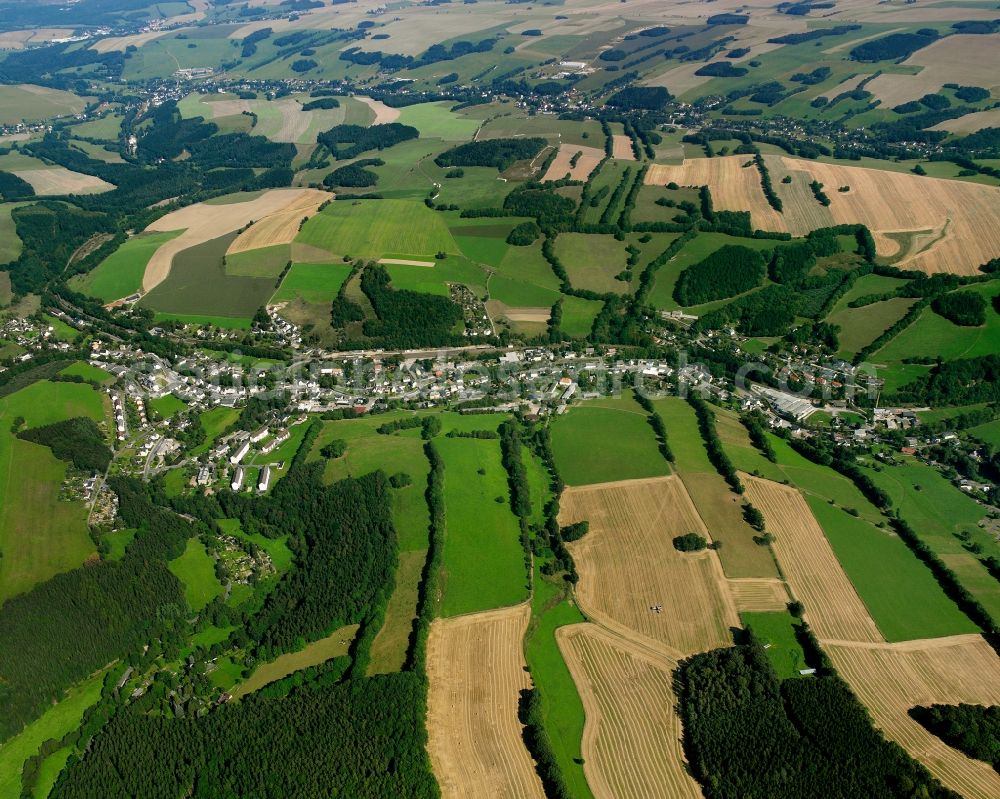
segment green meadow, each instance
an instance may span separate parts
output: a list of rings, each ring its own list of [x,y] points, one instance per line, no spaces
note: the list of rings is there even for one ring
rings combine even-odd
[[[446,529],[442,560],[441,582],[443,596],[441,615],[453,616],[517,604],[527,597],[527,578],[518,522],[510,508],[506,472],[501,464],[499,444],[496,440],[439,437],[435,443],[445,463],[444,482]]]
[[[17,417],[25,418],[25,427],[32,428],[83,415],[99,422],[105,418],[104,397],[87,384],[40,381],[0,399],[0,552],[0,601],[25,591],[56,574],[79,566],[95,551],[86,523],[88,510],[82,502],[59,499],[59,492],[67,470],[66,463],[55,458],[48,447],[18,439],[10,430]]]
[[[74,280],[74,285],[81,291],[96,297],[106,303],[131,295],[141,289],[143,276],[148,263],[157,249],[163,244],[179,235],[182,231],[142,233],[129,239],[92,271]]]
[[[665,475],[670,473],[669,465],[660,452],[647,415],[631,396],[586,401],[572,408],[553,423],[551,434],[553,454],[560,476],[567,485],[575,486]]]
[[[403,253],[415,257],[433,256],[440,251],[457,254],[459,250],[440,214],[430,210],[417,200],[346,200],[333,202],[304,225],[296,240],[322,249],[336,255],[379,259],[390,253]]]
[[[336,297],[342,285],[349,275],[351,268],[349,264],[339,263],[295,263],[282,281],[281,285],[271,298],[270,303],[289,301],[298,298],[309,303],[329,303]]]
[[[899,641],[947,636],[978,631],[976,627],[944,593],[929,570],[888,527],[881,529],[811,495],[807,501],[837,557],[875,622],[888,641]]]
[[[176,559],[169,562],[169,569],[184,585],[186,599],[190,607],[196,611],[200,610],[217,596],[221,595],[224,590],[215,575],[215,561],[207,552],[204,544],[197,538],[190,538],[187,543],[184,553]]]
[[[765,648],[767,657],[779,678],[783,679],[800,677],[800,670],[807,668],[803,651],[796,637],[797,622],[785,611],[778,612],[744,612],[739,615],[745,627],[751,628],[755,636]]]

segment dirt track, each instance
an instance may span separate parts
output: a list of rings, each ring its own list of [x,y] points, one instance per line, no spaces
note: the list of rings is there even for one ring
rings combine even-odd
[[[521,736],[522,727],[517,717],[519,690],[530,687],[530,679],[524,668],[522,642],[530,616],[530,605],[524,605],[434,621],[431,626],[427,655],[427,670],[429,681],[427,728],[429,737],[428,748],[433,770],[445,799],[461,797],[529,798],[545,799],[541,784]]]
[[[301,215],[303,208],[313,207],[330,195],[313,189],[294,188],[269,190],[255,199],[246,202],[217,205],[195,204],[170,213],[158,219],[147,227],[147,231],[166,231],[185,230],[181,235],[162,245],[153,255],[146,267],[143,279],[143,291],[148,292],[167,278],[174,256],[181,251],[237,230],[254,220],[263,220],[270,215],[296,208]]]

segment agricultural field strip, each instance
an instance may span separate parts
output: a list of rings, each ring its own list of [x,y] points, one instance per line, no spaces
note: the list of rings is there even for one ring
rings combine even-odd
[[[708,538],[708,533],[678,477],[674,476],[566,489],[561,502],[560,524],[587,519],[591,529],[584,538],[569,545],[581,575],[576,594],[578,605],[592,618],[620,635],[677,660],[684,656],[731,643],[729,628],[739,625],[739,619],[716,553],[711,551],[680,553],[670,544],[673,536],[695,531]],[[633,586],[630,591],[621,591],[623,584]],[[662,605],[660,613],[652,607]]]
[[[794,593],[805,604],[807,620],[821,640],[847,640],[874,643],[885,640],[837,558],[831,546],[801,494],[796,489],[741,473],[747,497],[764,515],[768,528],[775,536],[773,548]]]
[[[143,278],[143,291],[148,292],[165,280],[169,274],[174,256],[181,251],[238,230],[251,222],[282,211],[290,210],[293,205],[298,208],[308,208],[320,197],[328,197],[326,193],[311,189],[273,189],[249,202],[218,205],[195,204],[163,216],[149,225],[145,230],[163,232],[185,230],[182,234],[161,246],[154,254],[147,265]]]
[[[427,648],[427,670],[429,682],[427,722],[429,755],[444,798],[491,795],[545,798],[541,783],[521,737],[522,728],[517,715],[519,691],[531,686],[530,678],[525,669],[522,643],[530,617],[530,604],[525,604],[447,619],[437,619],[432,623]]]
[[[304,219],[307,219],[317,212],[321,204],[333,196],[324,192],[318,192],[319,196],[307,195],[284,210],[270,214],[255,222],[234,240],[227,251],[227,255],[280,244],[290,244],[296,236]]]
[[[967,799],[994,799],[1000,795],[1000,775],[988,764],[968,757],[947,745],[908,715],[909,709],[917,705],[970,703],[988,705],[1000,704],[1000,658],[980,635],[963,635],[925,641],[912,641],[899,644],[868,644],[826,641],[824,647],[838,671],[869,710],[875,723],[885,735],[901,745],[947,787],[962,794]]]
[[[629,136],[621,134],[614,134],[612,138],[613,140],[613,158],[620,160],[632,161],[636,160],[632,147],[632,141]]]
[[[671,685],[677,662],[629,641],[592,623],[560,627],[556,632],[557,642],[584,703],[586,718],[582,746],[585,775],[596,799],[615,799],[619,797],[678,799],[701,796],[700,788],[687,771],[681,743],[681,723],[675,712],[676,700]]]
[[[753,225],[757,229],[791,232],[804,235],[808,230],[798,230],[796,224],[788,222],[788,214],[778,214],[768,203],[761,188],[759,171],[753,163],[753,155],[735,155],[712,158],[685,159],[681,165],[652,164],[646,174],[644,184],[663,186],[671,182],[684,186],[699,187],[707,184],[711,190],[714,207],[719,210],[740,211],[750,211]]]
[[[784,582],[779,579],[755,578],[728,578],[728,587],[738,610],[742,612],[755,612],[784,611],[789,601],[788,591]]]

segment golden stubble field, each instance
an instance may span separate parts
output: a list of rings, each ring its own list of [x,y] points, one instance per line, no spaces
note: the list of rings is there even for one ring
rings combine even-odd
[[[944,84],[957,81],[964,85],[980,86],[987,89],[1000,88],[1000,34],[985,35],[954,35],[945,37],[917,51],[902,63],[920,68],[917,74],[884,73],[875,78],[866,88],[888,108],[919,98],[925,94],[937,92]],[[972,19],[963,15],[960,19]]]
[[[591,529],[582,539],[569,545],[581,577],[576,590],[577,601],[588,617],[620,635],[676,659],[699,652],[731,644],[730,628],[740,624],[717,554],[710,550],[682,553],[673,548],[672,537],[693,531],[710,538],[684,487],[677,476],[664,477],[568,488],[561,498],[560,524],[589,519]]]
[[[898,256],[900,245],[885,234],[906,231],[940,231],[923,248],[908,253],[896,265],[902,268],[970,275],[978,274],[978,266],[1000,255],[1000,188],[966,182],[860,167],[837,165],[805,160],[782,158],[788,168],[807,173],[825,186],[825,192],[831,201],[829,209],[835,223],[863,223],[872,230],[879,255]],[[841,186],[850,186],[848,193],[837,191]]]
[[[805,604],[807,621],[821,640],[838,640],[874,643],[885,641],[836,557],[828,541],[804,499],[796,489],[741,473],[748,500],[763,513],[769,530],[775,534],[773,549],[797,598]]]
[[[585,181],[603,159],[605,154],[603,150],[595,147],[568,144],[562,143],[557,155],[542,179],[544,181],[562,179],[568,175],[571,179]],[[571,165],[571,160],[579,154],[575,166]]]
[[[681,741],[681,722],[675,711],[676,700],[672,688],[672,674],[678,663],[634,644],[593,624],[585,623],[560,628],[556,634],[558,644],[580,693],[586,714],[582,748],[585,776],[596,799],[681,799],[701,797],[700,788],[687,771]]]
[[[963,635],[945,638],[890,644],[824,644],[825,648],[838,671],[869,710],[875,724],[888,737],[901,745],[947,787],[970,799],[994,799],[1000,795],[1000,775],[987,763],[972,759],[947,745],[908,715],[909,708],[919,705],[967,703],[989,705],[1000,705],[1000,658],[980,635]]]
[[[1000,188],[979,184],[883,170],[770,155],[765,157],[774,187],[783,200],[784,212],[779,214],[768,205],[760,185],[760,175],[749,156],[685,159],[681,165],[652,164],[644,181],[650,185],[665,185],[671,181],[683,186],[710,186],[715,209],[750,212],[754,228],[800,235],[826,225],[862,223],[871,228],[879,255],[894,259],[900,268],[968,275],[978,274],[978,266],[1000,255]],[[886,234],[927,232],[921,245],[902,252],[898,241]],[[822,184],[831,204],[824,208],[814,198],[808,184],[814,180]],[[786,173],[794,178],[791,185],[779,182]]]
[[[760,174],[750,155],[735,155],[712,158],[685,159],[681,165],[654,164],[646,171],[645,184],[662,186],[672,182],[685,186],[699,187],[708,184],[712,193],[714,207],[719,210],[750,211],[753,225],[757,229],[777,231],[788,231],[788,226],[784,217],[773,210],[767,202],[760,185]]]
[[[294,238],[301,218],[314,212],[322,202],[330,197],[328,193],[306,188],[272,189],[249,201],[214,205],[198,203],[167,214],[151,223],[145,230],[163,232],[183,230],[182,234],[165,243],[156,250],[146,267],[143,278],[143,291],[148,292],[167,278],[174,256],[181,251],[240,229],[251,222],[257,222],[234,242],[253,243],[242,249],[251,249],[289,242]],[[280,217],[280,223],[272,227],[266,220],[271,214]]]
[[[542,786],[521,736],[522,727],[517,715],[519,692],[531,685],[523,657],[522,642],[530,616],[530,605],[523,604],[513,607],[434,621],[431,626],[427,655],[427,671],[429,682],[427,723],[429,756],[443,797],[511,797],[545,799]]]

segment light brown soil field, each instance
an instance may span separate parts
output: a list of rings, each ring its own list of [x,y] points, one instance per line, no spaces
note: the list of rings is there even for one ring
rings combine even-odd
[[[942,38],[927,47],[917,51],[905,61],[903,65],[923,67],[917,75],[885,73],[874,79],[866,88],[887,107],[917,99],[925,94],[937,92],[945,83],[956,81],[956,76],[961,76],[961,84],[993,89],[1000,87],[1000,34],[985,35],[955,35]],[[963,15],[962,19],[972,19]]]
[[[632,142],[630,137],[622,134],[613,134],[613,145],[612,154],[613,158],[621,160],[636,161],[632,146]]]
[[[393,108],[380,101],[375,100],[369,97],[358,96],[356,99],[369,106],[375,115],[374,125],[395,122],[399,117],[401,113],[400,109]]]
[[[886,233],[906,231],[943,230],[947,222],[947,234],[927,249],[909,256],[897,263],[901,268],[969,275],[978,274],[978,266],[1000,254],[1000,188],[964,182],[865,168],[783,158],[788,169],[805,172],[824,185],[831,202],[829,209],[835,223],[864,223],[872,230],[879,254],[891,257],[899,252],[899,243],[888,237]],[[850,185],[850,192],[840,193],[837,188]]]
[[[741,473],[747,497],[764,515],[768,529],[775,537],[773,548],[794,593],[804,604],[806,611],[805,618],[821,641],[829,639],[875,643],[884,640],[839,562],[823,532],[805,501],[796,489]]]
[[[285,209],[262,218],[235,239],[228,249],[228,255],[280,244],[290,244],[299,231],[302,221],[316,213],[320,205],[333,195],[311,189],[311,193],[292,203]]]
[[[522,642],[530,616],[530,605],[523,605],[436,621],[431,624],[427,654],[427,671],[429,682],[427,724],[429,757],[443,797],[533,797],[544,799],[544,792],[521,736],[522,728],[517,716],[519,691],[531,685],[522,653]]]
[[[140,48],[147,43],[170,33],[179,33],[186,32],[182,29],[170,29],[172,30],[152,31],[124,36],[103,38],[93,43],[89,48],[98,53],[107,53],[117,51],[124,52],[128,47],[133,45]]]
[[[584,703],[586,720],[582,744],[585,776],[596,799],[619,799],[623,797],[638,799],[679,799],[701,797],[701,789],[685,769],[685,759],[681,744],[681,723],[674,710],[676,701],[672,688],[672,674],[677,662],[653,655],[592,624],[578,624],[560,628],[556,632],[557,641]]]
[[[965,635],[922,641],[877,645],[825,643],[824,647],[837,669],[871,713],[874,722],[886,736],[901,745],[947,787],[970,799],[994,799],[1000,795],[1000,775],[984,762],[972,759],[947,745],[908,715],[908,710],[917,705],[969,703],[988,705],[1000,704],[1000,658],[979,635]]]
[[[547,171],[542,180],[559,180],[569,175],[570,179],[586,181],[590,175],[604,157],[604,151],[598,148],[578,145],[569,145],[564,143],[560,145],[559,152]],[[581,153],[574,167],[569,163],[577,153]]]
[[[984,128],[1000,127],[1000,109],[994,108],[988,110],[971,113],[958,118],[944,121],[930,128],[930,130],[965,134],[972,133]]]
[[[71,37],[75,30],[67,28],[36,28],[24,30],[0,32],[0,49],[7,50],[16,50],[23,49],[27,44],[38,45],[59,38]]]
[[[769,612],[785,610],[790,599],[785,585],[781,580],[773,579],[730,579],[729,588],[739,612]]]
[[[785,232],[788,228],[787,220],[769,206],[760,185],[760,174],[753,162],[752,156],[737,155],[714,158],[685,159],[681,165],[669,165],[655,164],[646,172],[645,184],[662,186],[675,181],[678,185],[698,187],[708,185],[712,193],[714,207],[719,210],[750,211],[754,228]]]
[[[406,259],[388,258],[383,258],[379,260],[379,264],[394,265],[405,265],[430,268],[434,268],[434,263],[430,262]]]
[[[730,627],[740,625],[716,552],[710,551],[680,553],[672,547],[672,537],[693,531],[710,538],[679,477],[667,477],[625,481],[566,489],[561,501],[560,524],[589,520],[590,530],[582,539],[569,545],[580,575],[575,598],[589,617],[630,640],[635,640],[675,659],[731,643]],[[663,606],[659,613],[653,606]]]
[[[503,314],[507,319],[513,322],[532,322],[547,323],[551,314],[551,309],[543,307],[535,308],[529,308],[506,309]]]
[[[71,171],[63,167],[51,167],[43,169],[15,170],[14,174],[31,184],[37,195],[90,194],[107,191],[116,187],[97,177]]]
[[[250,222],[290,209],[313,207],[330,195],[313,189],[273,189],[248,202],[214,205],[194,204],[165,215],[149,225],[145,230],[162,232],[178,230],[185,230],[181,235],[162,245],[154,254],[147,265],[143,279],[143,291],[147,292],[167,278],[174,255],[178,252],[240,229]]]

